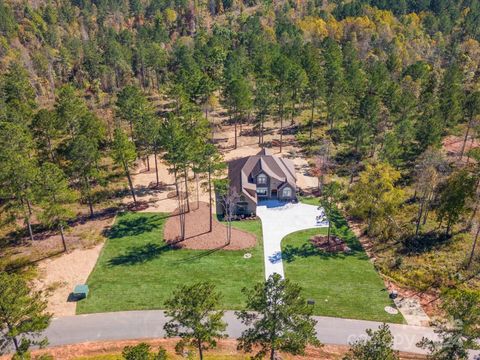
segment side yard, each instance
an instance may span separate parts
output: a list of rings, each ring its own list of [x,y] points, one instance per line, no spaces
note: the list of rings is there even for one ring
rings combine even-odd
[[[282,249],[285,277],[299,284],[304,290],[304,296],[315,301],[314,310],[315,315],[331,316],[397,323],[403,323],[403,318],[400,314],[391,315],[384,311],[385,306],[392,306],[393,302],[389,298],[382,280],[362,248],[358,240],[348,227],[344,219],[339,216],[334,220],[335,226],[334,233],[346,243],[351,248],[351,253],[324,253],[312,245],[309,240],[312,236],[326,234],[328,229],[309,229],[290,234],[282,240]]]
[[[246,250],[199,250],[177,249],[165,243],[163,237],[163,229],[168,215],[157,213],[123,213],[118,216],[96,265],[87,282],[90,288],[90,297],[77,303],[77,314],[126,310],[161,309],[164,303],[178,284],[185,284],[201,281],[213,281],[223,294],[223,306],[228,309],[241,309],[244,303],[244,297],[241,292],[243,287],[250,287],[253,283],[262,281],[264,276],[261,225],[259,220],[233,223],[236,228],[256,234],[258,241],[254,248]],[[243,255],[248,252],[252,254],[251,258],[245,259]]]

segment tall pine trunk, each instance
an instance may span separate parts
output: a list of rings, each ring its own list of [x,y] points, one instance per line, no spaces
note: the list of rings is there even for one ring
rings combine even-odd
[[[309,137],[310,143],[312,140],[313,135],[314,119],[314,115],[315,103],[315,99],[312,99],[311,116],[310,122]]]
[[[90,217],[92,217],[92,219],[94,215],[93,202],[91,196],[91,189],[88,177],[84,176],[84,181],[86,192],[86,198],[89,208],[90,213]]]
[[[477,244],[478,238],[480,234],[480,225],[478,225],[478,227],[475,236],[471,251],[469,259],[467,265],[467,269],[469,269],[472,263],[474,257]]]
[[[203,353],[202,344],[200,340],[197,340],[198,344],[199,356],[200,360],[203,360]]]
[[[209,202],[209,232],[212,232],[213,224],[212,205],[212,195],[211,176],[211,164],[209,164],[208,169],[208,182]]]
[[[234,118],[234,133],[235,131],[234,140],[234,149],[237,149],[237,126],[238,118],[235,113]]]
[[[157,151],[155,147],[154,156],[155,167],[156,177],[156,185],[158,188],[159,184],[159,177],[158,168],[157,155]]]
[[[124,161],[123,166],[124,164],[124,170],[127,177],[131,193],[134,203],[135,207],[137,204],[136,198],[135,194],[133,184],[128,166]]]
[[[184,169],[184,175],[185,181],[184,179],[185,185],[185,192],[187,208],[187,212],[190,212],[189,194],[188,189],[188,176],[187,171],[188,170]]]
[[[67,252],[67,247],[65,238],[64,233],[64,229],[62,224],[59,224],[59,229],[60,233],[63,246],[64,250],[64,252]]]
[[[283,105],[281,109],[280,120],[280,153],[282,153],[283,143]]]
[[[199,209],[199,176],[197,172],[195,172],[196,189],[196,195],[197,209]]]
[[[460,162],[461,161],[463,157],[466,145],[468,138],[469,133],[472,125],[472,120],[474,119],[470,119],[470,120],[467,125],[467,129],[465,134],[464,139],[461,150],[459,157]]]

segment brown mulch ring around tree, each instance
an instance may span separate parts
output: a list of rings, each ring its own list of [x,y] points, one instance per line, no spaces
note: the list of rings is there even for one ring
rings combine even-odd
[[[185,240],[179,242],[180,230],[180,222],[179,215],[174,215],[168,218],[164,228],[164,237],[166,242],[174,244],[180,248],[197,249],[201,250],[222,248],[224,250],[239,250],[253,247],[256,243],[256,237],[249,233],[233,228],[232,231],[231,242],[227,246],[227,227],[222,223],[217,220],[214,214],[213,221],[212,231],[209,233],[209,205],[203,201],[198,204],[194,203],[190,204],[190,212],[185,214]],[[177,209],[174,213],[178,213]]]
[[[351,250],[345,243],[344,241],[334,236],[330,236],[330,240],[326,235],[317,235],[310,238],[312,245],[326,252],[332,253],[345,252],[350,252]]]

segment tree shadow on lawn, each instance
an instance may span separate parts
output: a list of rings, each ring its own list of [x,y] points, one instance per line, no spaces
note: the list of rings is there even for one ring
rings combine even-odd
[[[146,263],[155,259],[167,252],[172,251],[177,251],[182,250],[175,246],[179,241],[174,243],[161,245],[151,242],[144,245],[129,248],[125,254],[119,255],[107,261],[109,266],[129,266]],[[198,253],[176,261],[176,263],[188,263],[211,255],[224,248],[229,244],[225,244],[216,248],[203,251],[197,251]]]
[[[130,247],[126,253],[115,257],[109,260],[108,263],[109,266],[120,266],[118,265],[128,266],[145,263],[154,259],[158,257],[162,254],[169,251],[174,250],[174,248],[170,245],[161,245],[153,243],[149,243],[140,246]]]
[[[152,216],[145,216],[130,218],[120,218],[118,222],[110,229],[106,231],[105,235],[110,239],[116,239],[131,236],[135,236],[140,235],[147,232],[151,232],[156,229],[160,228],[164,224],[160,221],[167,217],[165,217],[156,215]]]

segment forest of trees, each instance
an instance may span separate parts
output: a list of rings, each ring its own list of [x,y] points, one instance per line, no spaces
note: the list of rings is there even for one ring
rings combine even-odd
[[[364,221],[368,235],[380,246],[395,249],[378,260],[382,271],[410,286],[441,288],[452,284],[480,289],[477,242],[479,166],[480,154],[473,147],[477,140],[480,109],[480,0],[329,1],[307,0],[277,2],[226,0],[192,1],[137,0],[57,1],[19,2],[0,0],[0,199],[2,224],[23,219],[26,233],[33,239],[32,215],[44,225],[62,231],[73,215],[70,204],[77,202],[87,206],[92,217],[104,189],[112,180],[112,165],[129,186],[133,202],[137,202],[130,175],[134,161],[151,155],[167,163],[177,179],[188,180],[188,172],[211,174],[219,166],[217,148],[207,140],[212,132],[209,113],[219,108],[226,109],[230,123],[235,126],[235,148],[240,124],[252,124],[263,147],[265,122],[275,121],[281,151],[285,129],[292,128],[306,156],[310,157],[323,182],[336,178],[343,186],[342,211]],[[409,268],[402,259],[443,245],[459,234],[468,251],[443,274],[429,273],[406,278]],[[441,141],[450,134],[463,139],[461,153],[454,159],[445,157]],[[164,98],[168,104],[160,108],[154,100]],[[452,280],[453,273],[462,275]]]

